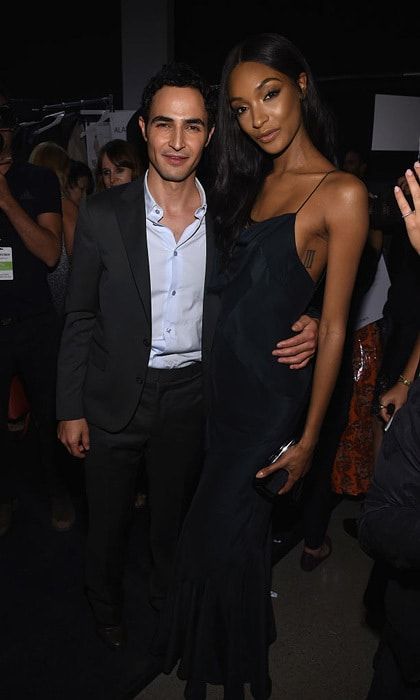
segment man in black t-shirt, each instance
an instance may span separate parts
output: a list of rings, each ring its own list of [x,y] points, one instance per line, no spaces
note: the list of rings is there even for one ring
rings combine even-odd
[[[12,108],[0,94],[0,447],[1,451],[0,486],[0,536],[10,527],[13,489],[12,482],[15,457],[7,423],[11,380],[16,373],[22,378],[40,440],[41,457],[53,506],[53,521],[58,529],[64,529],[74,517],[64,485],[58,473],[56,459],[57,440],[56,435],[55,404],[56,361],[59,337],[59,324],[53,305],[47,281],[48,270],[56,264],[60,255],[62,222],[60,189],[57,176],[52,171],[25,163],[16,163],[13,157],[12,142],[17,123]]]

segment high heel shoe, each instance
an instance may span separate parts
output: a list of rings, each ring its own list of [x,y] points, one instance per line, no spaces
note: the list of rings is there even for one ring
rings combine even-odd
[[[313,570],[318,566],[330,556],[332,551],[332,544],[331,540],[327,534],[324,540],[327,550],[325,554],[321,556],[315,556],[308,552],[303,551],[301,556],[300,563],[302,570],[309,572]]]

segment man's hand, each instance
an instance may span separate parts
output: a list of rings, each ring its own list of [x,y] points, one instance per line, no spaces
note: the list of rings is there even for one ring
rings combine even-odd
[[[278,362],[284,364],[288,364],[291,369],[300,369],[306,366],[316,352],[317,347],[319,319],[315,319],[306,315],[303,315],[293,324],[292,329],[297,335],[277,343],[276,348],[272,353],[276,358]]]
[[[57,432],[58,438],[65,446],[71,455],[78,458],[84,458],[90,446],[89,439],[89,428],[86,419],[82,418],[81,419],[71,420],[63,420],[58,423],[58,430]]]

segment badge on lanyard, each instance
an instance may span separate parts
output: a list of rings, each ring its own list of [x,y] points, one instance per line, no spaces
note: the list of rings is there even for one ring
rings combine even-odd
[[[13,266],[12,247],[0,247],[0,281],[13,280]]]

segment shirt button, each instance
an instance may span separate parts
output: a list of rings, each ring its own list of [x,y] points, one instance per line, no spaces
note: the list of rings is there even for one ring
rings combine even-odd
[[[143,342],[144,346],[146,347],[150,347],[150,343],[151,344],[149,339],[145,338],[144,337]]]
[[[178,253],[175,249],[174,254],[175,258],[178,254]]]
[[[173,295],[171,296],[175,296],[176,295],[176,291],[174,289],[171,294]]]

